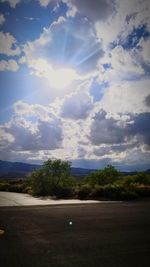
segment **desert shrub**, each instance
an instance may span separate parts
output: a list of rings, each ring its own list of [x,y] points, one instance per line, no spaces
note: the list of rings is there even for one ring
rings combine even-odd
[[[119,180],[122,176],[122,175],[114,166],[110,165],[109,165],[104,168],[104,169],[96,171],[92,173],[87,177],[85,181],[91,185],[93,186],[96,185],[101,185],[103,186],[108,184],[112,184]]]
[[[104,197],[104,191],[103,186],[98,185],[94,185],[96,186],[92,189],[90,196],[92,197],[90,198],[99,199]]]
[[[66,161],[56,160],[49,160],[44,163],[44,164],[42,168],[33,172],[30,179],[31,183],[31,188],[34,195],[45,196],[47,195],[59,197],[67,197],[71,196],[73,187],[75,186],[75,180],[71,175],[71,166],[70,162]]]
[[[0,191],[9,191],[9,183],[5,182],[0,182]]]
[[[25,184],[21,183],[23,184],[15,183],[17,184],[10,184],[9,186],[9,190],[10,192],[23,193],[23,192],[25,188]]]
[[[141,185],[139,184],[146,185],[150,185],[150,175],[142,172],[139,172],[139,173],[132,175],[125,176],[121,179],[120,180],[119,182],[123,185],[127,187],[135,185]]]
[[[141,172],[137,173],[135,176],[134,174],[134,179],[135,183],[146,185],[150,185],[150,175],[143,172]]]
[[[123,191],[123,187],[121,186],[114,185],[108,184],[107,186],[106,184],[103,188],[103,195],[107,198],[111,200],[119,200],[120,198],[120,196]]]
[[[144,185],[138,185],[140,186],[136,186],[135,191],[138,195],[140,197],[150,197],[150,186],[146,185],[148,186]]]
[[[65,198],[63,199],[69,198],[74,196],[74,192],[73,188],[69,187],[60,187],[62,186],[58,187],[57,188],[55,192],[55,196],[58,198]]]
[[[83,186],[82,184],[79,188],[77,193],[77,197],[80,199],[86,199],[90,198],[90,196],[92,189],[90,186],[91,185],[85,184]]]
[[[120,195],[120,200],[134,200],[138,199],[138,194],[136,192],[132,191],[131,191],[125,190],[127,191],[122,191]]]
[[[49,178],[50,177],[45,176],[41,170],[37,170],[32,173],[31,180],[31,186],[33,195],[38,196],[43,196],[50,195],[51,193],[51,182]]]
[[[32,193],[32,189],[31,186],[27,185],[27,187],[26,185],[22,192],[23,193],[31,194]]]

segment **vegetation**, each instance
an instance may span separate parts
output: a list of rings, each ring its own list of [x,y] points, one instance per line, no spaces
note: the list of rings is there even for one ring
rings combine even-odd
[[[48,195],[58,197],[69,197],[73,196],[73,189],[75,185],[75,180],[71,175],[71,163],[67,161],[55,160],[49,160],[44,163],[43,168],[37,171],[34,171],[31,176],[31,184],[33,195],[40,195],[44,196]]]
[[[58,198],[73,198],[86,199],[109,200],[129,200],[147,197],[150,197],[150,174],[143,172],[138,172],[133,175],[124,175],[114,167],[111,165],[106,166],[104,169],[96,171],[92,173],[86,177],[80,180],[78,180],[71,176],[71,163],[68,161],[57,160],[53,160],[49,159],[44,163],[42,168],[38,170],[33,171],[30,176],[25,180],[0,180],[0,191],[7,191],[25,193],[29,193],[36,196],[50,196]]]

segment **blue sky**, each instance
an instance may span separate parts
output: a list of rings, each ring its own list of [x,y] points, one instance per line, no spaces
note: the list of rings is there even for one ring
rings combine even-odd
[[[150,114],[150,15],[150,5],[149,0],[130,0],[125,1],[121,0],[108,1],[102,0],[27,0],[0,0],[0,88],[1,92],[0,105],[0,160],[20,161],[32,163],[41,163],[49,158],[59,158],[72,161],[74,167],[101,168],[111,163],[122,170],[142,170],[150,167],[150,128],[149,124]]]

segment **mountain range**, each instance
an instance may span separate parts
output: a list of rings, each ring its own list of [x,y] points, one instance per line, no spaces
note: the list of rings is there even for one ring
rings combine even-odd
[[[0,160],[0,179],[4,179],[19,178],[24,178],[34,170],[40,169],[43,166],[41,165],[35,164],[31,164],[19,162],[14,162],[4,161]],[[79,168],[72,167],[71,170],[71,174],[76,177],[83,177],[88,175],[92,172],[96,170],[95,169],[91,169]],[[124,175],[132,175],[136,173],[137,172],[123,172]],[[149,169],[144,172],[149,173],[150,173],[150,169]]]
[[[40,169],[42,166],[43,165],[31,164],[19,162],[14,162],[4,161],[0,160],[0,177],[1,179],[10,178],[23,178],[27,175],[29,174],[34,170]],[[71,173],[73,176],[77,176],[77,177],[81,176],[85,176],[89,174],[95,170],[90,169],[78,168],[71,167]]]

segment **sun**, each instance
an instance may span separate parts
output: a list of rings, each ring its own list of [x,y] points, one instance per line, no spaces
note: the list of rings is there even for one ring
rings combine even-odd
[[[57,89],[62,89],[68,87],[71,83],[72,81],[80,79],[80,77],[76,72],[74,69],[68,68],[59,68],[57,69],[53,69],[50,74],[49,79],[51,86],[52,86]]]

